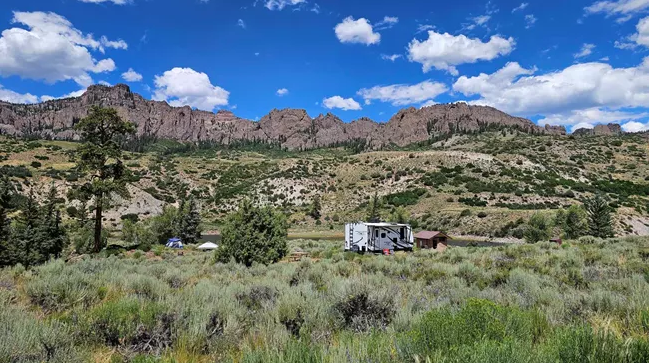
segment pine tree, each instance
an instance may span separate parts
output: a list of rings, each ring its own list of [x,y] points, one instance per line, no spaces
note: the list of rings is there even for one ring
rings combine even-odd
[[[612,209],[604,198],[604,197],[599,194],[585,202],[585,206],[588,218],[589,234],[596,237],[605,238],[613,237],[614,235],[611,216],[612,212]]]
[[[181,211],[182,219],[182,228],[179,235],[183,243],[195,243],[199,240],[201,236],[201,232],[200,228],[201,218],[197,203],[194,198],[191,198],[185,212]]]
[[[86,182],[69,196],[80,201],[94,201],[94,252],[98,252],[103,248],[102,227],[103,211],[110,206],[111,194],[117,194],[124,198],[130,197],[126,186],[128,182],[128,170],[121,161],[122,151],[120,142],[125,136],[133,134],[136,129],[134,124],[123,120],[118,114],[116,110],[97,107],[93,107],[88,116],[75,125],[75,129],[79,132],[84,142],[77,150],[76,154],[78,170],[87,174]]]
[[[586,213],[582,207],[577,205],[570,206],[565,215],[565,221],[563,225],[564,232],[566,238],[571,239],[575,239],[580,237],[588,233],[588,225],[586,215]]]
[[[374,196],[370,202],[368,208],[367,221],[370,222],[375,222],[379,221],[380,217],[380,213],[381,203],[377,195],[377,192],[375,192]]]
[[[313,197],[312,203],[309,211],[309,215],[315,220],[319,220],[321,216],[321,208],[320,197],[317,195]]]

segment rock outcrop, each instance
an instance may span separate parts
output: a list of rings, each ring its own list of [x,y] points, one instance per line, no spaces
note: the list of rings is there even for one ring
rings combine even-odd
[[[48,101],[38,104],[21,105],[0,102],[0,132],[17,135],[32,134],[56,138],[74,138],[73,125],[86,116],[91,106],[115,107],[123,118],[134,122],[137,126],[137,134],[182,141],[210,141],[225,144],[241,141],[255,141],[275,143],[290,149],[306,149],[362,141],[373,147],[391,144],[400,146],[428,140],[433,136],[452,133],[473,132],[508,128],[530,133],[565,134],[564,127],[539,127],[529,120],[511,116],[491,107],[473,106],[463,103],[434,105],[417,109],[412,107],[401,110],[386,123],[377,123],[366,117],[347,123],[330,113],[311,118],[305,110],[294,109],[274,110],[257,122],[240,118],[229,111],[210,112],[194,110],[189,107],[173,107],[165,102],[148,100],[130,90],[127,85],[119,84],[112,87],[98,85],[92,86],[80,97]]]
[[[574,131],[572,135],[579,136],[604,136],[617,135],[622,134],[622,130],[620,125],[615,123],[610,123],[606,125],[600,124],[591,129],[581,128]]]

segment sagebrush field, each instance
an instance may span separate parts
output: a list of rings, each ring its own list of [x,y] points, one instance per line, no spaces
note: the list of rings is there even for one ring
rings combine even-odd
[[[80,258],[75,261],[56,260],[30,270],[18,266],[0,271],[0,362],[440,362],[649,362],[649,238],[639,237],[606,240],[586,237],[560,245],[545,243],[487,248],[450,248],[443,254],[423,250],[394,256],[360,255],[341,252],[341,242],[302,240],[290,242],[291,248],[309,251],[312,257],[301,262],[246,266],[215,263],[213,254],[189,250],[182,256],[156,246],[151,253],[136,252]]]

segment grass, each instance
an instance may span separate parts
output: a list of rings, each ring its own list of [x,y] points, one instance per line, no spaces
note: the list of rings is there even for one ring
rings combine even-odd
[[[81,259],[69,264],[59,259],[28,271],[19,266],[0,271],[0,362],[371,362],[647,362],[649,353],[649,237],[604,240],[591,238],[565,242],[562,246],[546,243],[485,248],[450,248],[442,254],[424,250],[388,256],[342,253],[339,242],[295,239],[289,243],[310,253],[311,260],[247,268],[234,264],[215,264],[211,254],[188,250],[183,257],[165,249],[153,254],[125,254]]]

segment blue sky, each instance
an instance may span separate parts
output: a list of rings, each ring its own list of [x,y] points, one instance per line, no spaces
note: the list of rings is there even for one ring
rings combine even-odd
[[[481,1],[379,0],[369,1],[319,0],[3,0],[0,4],[0,99],[27,103],[80,94],[92,83],[126,83],[145,97],[208,110],[230,109],[243,118],[258,119],[274,108],[305,108],[311,116],[331,111],[347,122],[363,116],[386,122],[399,108],[460,101],[493,106],[516,116],[528,117],[540,124],[562,124],[568,128],[589,127],[598,123],[619,122],[629,131],[649,129],[649,57],[649,0],[551,0]]]

